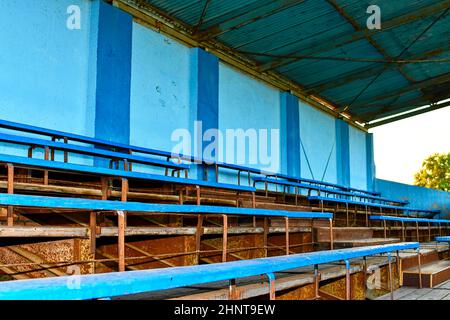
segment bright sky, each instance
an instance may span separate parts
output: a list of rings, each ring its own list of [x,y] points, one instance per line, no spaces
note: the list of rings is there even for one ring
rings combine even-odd
[[[441,109],[395,122],[371,129],[370,132],[374,132],[374,152],[377,178],[389,180],[409,184],[413,184],[414,180],[414,173],[419,170],[424,159],[435,152],[444,153],[450,152],[450,107],[446,107]]]

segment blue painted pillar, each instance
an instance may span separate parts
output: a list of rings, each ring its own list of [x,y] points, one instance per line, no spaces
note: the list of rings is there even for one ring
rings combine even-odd
[[[366,173],[367,179],[367,190],[371,191],[375,191],[375,170],[374,153],[373,134],[371,133],[367,133],[366,136],[366,165],[367,175]]]
[[[337,172],[337,183],[346,186],[350,186],[350,161],[349,138],[349,124],[343,120],[339,119],[336,119],[336,150]]]
[[[191,111],[190,118],[191,126],[191,132],[194,137],[194,155],[199,158],[203,158],[203,153],[206,147],[210,142],[203,142],[202,138],[205,132],[210,129],[218,129],[219,85],[219,59],[215,56],[199,48],[193,48],[191,51],[191,85],[190,89]],[[205,170],[202,166],[198,166],[197,175],[197,179],[204,179],[206,175]],[[207,174],[208,180],[215,180],[215,171],[213,167],[209,167]],[[217,160],[218,156],[217,152],[213,155],[213,160]]]
[[[132,26],[132,17],[128,14],[100,0],[99,6],[98,23],[97,59],[96,98],[95,123],[95,136],[101,139],[123,143],[129,143],[130,131],[130,94],[131,70]]]
[[[300,134],[299,111],[299,105],[298,98],[288,92],[281,92],[280,95],[281,117],[281,151],[282,173],[292,176],[299,177],[301,176],[300,149]]]

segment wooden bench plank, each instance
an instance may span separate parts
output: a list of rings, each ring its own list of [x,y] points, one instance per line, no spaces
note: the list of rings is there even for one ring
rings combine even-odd
[[[0,194],[0,205],[7,206],[15,206],[65,209],[90,210],[101,211],[126,211],[141,212],[164,213],[197,213],[220,214],[234,215],[283,217],[309,219],[311,218],[322,219],[332,219],[333,213],[274,210],[247,208],[200,205],[157,204],[153,203],[128,202],[104,200],[98,200],[74,198],[36,196],[12,194]]]
[[[70,144],[50,141],[34,138],[5,134],[0,132],[0,141],[11,143],[37,147],[38,146],[43,148],[47,147],[52,149],[71,152],[84,155],[94,156],[107,158],[113,160],[126,160],[133,163],[137,163],[176,169],[189,169],[189,166],[181,163],[179,164],[168,161],[146,157],[117,152],[101,149]]]
[[[346,203],[354,205],[358,205],[362,206],[382,208],[391,209],[396,209],[400,211],[420,212],[436,214],[440,213],[440,210],[432,209],[423,209],[407,207],[388,205],[381,204],[349,200],[347,199],[342,199],[325,197],[317,196],[309,196],[308,199],[310,201],[320,201],[340,203]]]
[[[398,244],[315,252],[276,257],[265,258],[192,266],[124,272],[119,272],[81,276],[80,290],[67,290],[68,277],[47,278],[22,281],[10,281],[3,283],[0,289],[0,299],[90,299],[110,297],[169,289],[219,281],[256,276],[262,274],[269,274],[319,264],[323,264],[408,249],[415,249],[419,248],[419,243],[402,243]]]
[[[252,187],[240,186],[229,184],[183,178],[130,171],[119,170],[106,168],[60,162],[56,161],[49,161],[9,155],[4,154],[0,154],[0,162],[12,164],[29,168],[52,169],[56,171],[73,172],[94,175],[116,177],[163,182],[206,187],[221,189],[226,189],[240,191],[254,192],[256,190]]]
[[[344,191],[336,189],[332,189],[318,185],[301,183],[297,182],[278,180],[265,177],[256,177],[252,179],[255,183],[258,182],[287,186],[296,187],[303,189],[307,189],[322,192],[328,194],[333,194],[346,196],[351,197],[362,198],[370,200],[374,200],[391,203],[396,203],[404,205],[409,203],[408,201],[404,201],[376,196],[368,194],[362,194],[348,191]]]

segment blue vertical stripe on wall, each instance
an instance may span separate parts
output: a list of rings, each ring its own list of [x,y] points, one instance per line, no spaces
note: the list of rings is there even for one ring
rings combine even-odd
[[[300,134],[299,107],[298,98],[288,92],[280,92],[281,131],[280,136],[281,144],[280,148],[281,154],[282,172],[291,176],[301,177],[300,160]]]
[[[100,0],[99,10],[97,63],[96,100],[95,125],[95,137],[107,140],[124,143],[129,143],[130,123],[130,93],[131,69],[132,25],[132,17],[126,13]]]
[[[337,154],[336,158],[337,164],[337,183],[343,185],[350,186],[350,165],[349,130],[349,124],[341,119],[336,119],[336,150]]]
[[[374,155],[373,134],[371,133],[367,133],[366,136],[366,157],[367,165],[366,163],[367,177],[367,190],[372,191],[374,191],[375,187],[375,170]]]
[[[201,132],[197,133],[191,130],[197,145],[197,149],[194,148],[194,152],[197,157],[202,157],[204,149],[209,142],[201,143],[203,135],[208,129],[218,129],[219,85],[219,59],[215,56],[199,48],[193,48],[192,51],[191,68],[192,66],[191,75],[191,117],[192,127],[195,121],[201,121]],[[203,168],[197,171],[197,178],[202,179],[206,176]],[[214,168],[209,168],[208,175],[208,180],[214,180]],[[213,154],[214,159],[217,159],[217,154]]]

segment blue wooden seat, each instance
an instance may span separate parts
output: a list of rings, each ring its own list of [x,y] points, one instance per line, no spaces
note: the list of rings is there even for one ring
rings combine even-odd
[[[71,144],[49,141],[41,139],[13,135],[0,133],[0,141],[16,144],[25,145],[32,147],[39,147],[71,152],[79,154],[107,158],[116,161],[125,161],[155,166],[180,170],[185,170],[190,169],[188,165],[181,163],[175,163],[168,161],[146,157],[128,154],[121,152],[117,152],[95,148]]]
[[[159,156],[164,157],[168,159],[175,158],[206,166],[216,166],[216,182],[218,182],[218,167],[234,170],[238,172],[238,184],[240,184],[241,172],[247,172],[249,186],[251,183],[250,173],[270,177],[274,177],[296,182],[302,182],[315,185],[328,187],[356,193],[367,194],[375,196],[380,196],[379,192],[368,191],[322,181],[295,177],[279,173],[274,173],[250,167],[205,159],[182,154],[174,155],[170,152],[114,142],[104,140],[80,135],[23,124],[4,120],[0,120],[0,128],[4,128],[12,130],[47,136],[57,139],[66,139],[69,141],[75,141],[96,146],[101,146],[108,149],[120,152],[125,152],[129,153],[134,152]]]
[[[391,221],[396,221],[410,223],[414,222],[415,223],[424,223],[443,224],[450,224],[450,220],[444,219],[434,219],[420,218],[400,217],[394,216],[376,215],[372,215],[371,217],[370,215],[370,220]]]
[[[60,162],[56,161],[49,161],[38,159],[1,154],[0,155],[0,162],[5,163],[10,163],[19,167],[34,168],[66,172],[70,172],[94,175],[103,176],[151,181],[187,185],[206,187],[239,191],[254,192],[255,188],[251,187],[222,183],[175,177],[153,174],[129,171],[120,170],[98,167]]]
[[[405,212],[429,213],[434,214],[439,214],[441,210],[433,209],[423,209],[411,207],[399,206],[390,205],[375,203],[364,202],[360,201],[356,201],[345,199],[332,198],[328,197],[316,196],[311,196],[307,199],[311,201],[329,202],[349,204],[354,205],[358,205],[366,207],[371,207],[375,208],[388,209],[399,210]]]
[[[208,165],[212,166],[216,166],[216,171],[217,171],[217,167],[221,167],[233,170],[238,171],[238,183],[240,183],[240,172],[248,172],[248,181],[250,185],[250,173],[252,173],[263,177],[255,177],[252,179],[261,179],[270,178],[270,177],[283,179],[292,182],[301,183],[305,183],[319,187],[326,187],[333,188],[339,190],[343,190],[355,194],[370,195],[376,197],[382,195],[378,192],[374,192],[345,186],[322,181],[295,177],[280,173],[276,173],[254,168],[240,165],[226,163],[220,162],[212,162]],[[217,177],[217,172],[216,173],[216,179]]]
[[[257,182],[260,182],[265,184],[266,195],[268,193],[267,184],[272,184],[291,187],[310,190],[314,190],[318,192],[318,193],[333,194],[342,196],[346,196],[350,198],[356,198],[363,199],[372,200],[389,203],[397,203],[403,205],[407,204],[410,202],[381,197],[368,194],[356,193],[347,191],[343,191],[338,189],[334,189],[312,184],[295,182],[291,181],[281,180],[265,177],[255,177],[253,179],[255,187]],[[296,197],[298,191],[296,188]]]
[[[264,238],[267,239],[268,230],[266,222],[267,218],[284,218],[285,222],[286,255],[290,253],[289,232],[289,219],[327,219],[329,224],[330,240],[330,248],[333,249],[333,230],[332,219],[333,215],[329,213],[294,211],[261,209],[217,206],[161,204],[117,201],[70,198],[37,196],[10,194],[0,194],[0,206],[6,206],[10,207],[17,206],[21,207],[63,209],[81,210],[87,212],[112,211],[116,213],[118,217],[118,241],[119,271],[125,271],[125,216],[130,212],[139,214],[146,213],[159,213],[195,215],[197,219],[196,246],[196,251],[200,253],[200,239],[202,232],[202,227],[203,215],[218,215],[222,217],[223,223],[222,261],[226,261],[227,253],[228,215],[259,217],[264,217]],[[96,220],[95,216],[90,215],[90,225],[95,231]]]
[[[439,237],[435,237],[435,241],[440,242],[446,242],[450,243],[450,236],[437,236]]]
[[[70,141],[74,141],[99,146],[107,147],[117,151],[132,151],[149,154],[162,156],[172,158],[172,153],[155,149],[139,147],[121,143],[113,142],[81,135],[34,126],[3,120],[0,119],[0,128],[10,129],[12,130],[36,134],[51,137],[57,139],[66,139]]]
[[[287,256],[264,258],[202,265],[124,272],[118,272],[90,275],[79,275],[79,288],[69,289],[67,284],[73,279],[68,276],[27,280],[5,281],[0,287],[0,300],[48,300],[95,299],[106,298],[157,291],[189,286],[261,275],[267,275],[269,279],[271,300],[275,298],[275,278],[274,273],[305,267],[344,261],[346,268],[346,283],[350,286],[350,260],[380,254],[388,254],[389,268],[391,268],[391,253],[405,250],[418,250],[420,245],[416,242],[407,242],[402,243],[306,253]],[[350,288],[346,291],[350,293]],[[348,294],[346,298],[350,298]]]
[[[204,205],[190,205],[164,204],[102,200],[73,198],[38,196],[11,194],[0,194],[0,206],[13,206],[34,207],[60,209],[95,210],[96,211],[123,211],[136,212],[159,213],[176,213],[195,214],[199,213],[212,214],[240,215],[249,216],[284,217],[306,219],[332,219],[332,213],[312,212],[277,210],[262,209],[235,207],[212,206]]]
[[[442,219],[438,219],[416,218],[391,216],[379,215],[372,215],[369,220],[376,221],[383,221],[384,236],[386,239],[387,235],[387,228],[386,221],[401,222],[401,238],[403,241],[406,239],[405,224],[410,223],[414,223],[416,226],[416,239],[420,239],[419,227],[419,223],[426,223],[428,226],[428,241],[432,241],[431,230],[431,226],[437,224],[439,229],[439,235],[442,231],[441,225],[445,225],[447,230],[450,224],[450,220]]]
[[[310,179],[303,178],[299,178],[283,174],[277,174],[272,176],[275,177],[297,182],[304,182],[317,185],[334,188],[352,192],[357,193],[367,194],[377,196],[378,196],[382,195],[378,192],[371,191],[354,188],[328,182]]]

